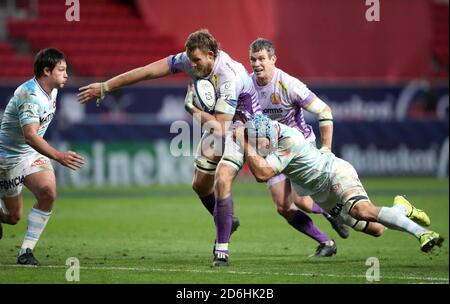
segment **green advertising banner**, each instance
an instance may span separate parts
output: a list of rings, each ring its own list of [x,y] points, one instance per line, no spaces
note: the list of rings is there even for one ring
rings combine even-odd
[[[107,142],[98,141],[91,143],[85,143],[81,144],[60,142],[54,146],[63,151],[72,150],[81,154],[85,157],[86,163],[79,171],[73,171],[68,169],[55,162],[54,166],[56,173],[58,185],[65,186],[85,187],[110,186],[127,186],[132,185],[143,186],[151,184],[169,184],[190,183],[192,180],[192,176],[194,168],[192,153],[184,153],[192,156],[175,156],[170,152],[170,141],[126,142]]]

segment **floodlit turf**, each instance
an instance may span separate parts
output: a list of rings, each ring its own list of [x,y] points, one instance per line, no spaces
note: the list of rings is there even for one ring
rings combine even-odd
[[[222,268],[211,268],[213,241],[216,233],[212,218],[205,210],[188,185],[176,186],[157,186],[145,188],[123,188],[76,190],[72,189],[59,189],[59,195],[54,213],[35,251],[35,255],[41,261],[42,267],[19,267],[15,265],[17,251],[23,240],[28,212],[32,202],[31,196],[27,193],[25,197],[25,214],[18,226],[3,225],[4,236],[0,243],[0,283],[66,283],[66,258],[75,257],[80,261],[80,283],[295,283],[367,283],[366,272],[370,266],[365,263],[369,257],[378,258],[380,266],[380,283],[449,283],[448,244],[449,218],[448,179],[405,178],[365,179],[363,181],[373,202],[378,205],[391,205],[395,194],[406,194],[416,206],[427,211],[431,218],[431,229],[441,233],[446,239],[443,247],[431,254],[423,254],[415,237],[389,229],[381,238],[374,238],[352,231],[349,240],[340,239],[321,215],[310,215],[320,227],[337,241],[338,253],[336,257],[317,259],[307,257],[315,251],[316,243],[292,228],[277,213],[264,185],[255,183],[238,183],[234,186],[235,214],[240,218],[241,226],[232,237],[230,267]]]

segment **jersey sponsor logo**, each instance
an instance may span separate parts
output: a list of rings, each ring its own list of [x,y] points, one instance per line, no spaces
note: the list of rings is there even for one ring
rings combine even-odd
[[[42,125],[48,123],[52,120],[55,115],[55,112],[52,112],[46,116],[40,118],[40,124]]]
[[[272,104],[280,104],[281,102],[281,98],[279,94],[277,93],[273,93],[271,96],[271,100]]]
[[[34,167],[44,165],[49,163],[49,160],[35,160],[37,161],[33,162],[31,166]]]
[[[8,190],[16,187],[20,185],[21,184],[23,184],[25,176],[19,176],[8,180],[4,180],[0,181],[0,189],[3,190]]]
[[[269,109],[264,109],[263,112],[265,114],[281,114],[283,110],[280,108],[267,108]]]

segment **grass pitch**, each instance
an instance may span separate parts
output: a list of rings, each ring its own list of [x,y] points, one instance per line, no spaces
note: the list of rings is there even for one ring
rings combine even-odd
[[[367,283],[366,272],[370,266],[365,264],[368,257],[376,257],[380,264],[380,283],[449,283],[449,265],[448,242],[449,219],[448,179],[438,180],[431,178],[387,178],[383,179],[362,179],[372,200],[377,205],[391,205],[395,194],[405,194],[418,207],[427,211],[432,221],[430,229],[437,231],[446,238],[444,246],[430,255],[420,252],[418,241],[412,236],[388,229],[383,237],[375,238],[352,231],[348,240],[340,239],[322,215],[310,215],[320,228],[337,241],[338,253],[335,257],[318,259],[307,257],[315,251],[317,243],[296,231],[278,215],[264,185],[251,182],[234,184],[235,214],[240,218],[241,226],[232,238],[230,246],[230,267],[211,269],[213,241],[215,237],[215,227],[212,219],[192,191],[189,185],[171,186],[156,186],[145,188],[117,188],[80,190],[60,189],[53,215],[35,250],[35,255],[41,261],[42,267],[20,267],[15,265],[18,251],[24,237],[27,215],[33,201],[29,193],[25,194],[25,212],[20,224],[16,226],[3,225],[4,236],[0,243],[0,283],[66,283],[66,258],[75,257],[80,261],[80,283],[165,283],[169,284],[208,283],[248,283],[253,284],[276,283],[298,284],[305,283]]]

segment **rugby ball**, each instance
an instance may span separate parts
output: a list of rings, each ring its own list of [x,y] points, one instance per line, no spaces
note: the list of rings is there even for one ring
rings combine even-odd
[[[199,79],[194,82],[194,102],[195,106],[204,111],[209,113],[213,113],[216,103],[216,94],[214,86],[209,80],[205,79]]]

